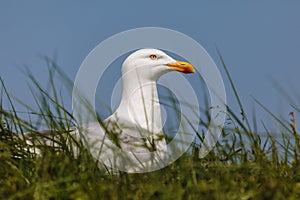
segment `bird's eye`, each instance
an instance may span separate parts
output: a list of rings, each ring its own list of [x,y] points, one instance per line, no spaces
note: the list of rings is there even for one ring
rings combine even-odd
[[[157,55],[153,54],[148,57],[152,60],[156,60],[157,59]]]

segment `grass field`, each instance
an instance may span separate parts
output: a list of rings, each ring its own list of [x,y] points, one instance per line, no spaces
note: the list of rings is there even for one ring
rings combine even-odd
[[[191,150],[175,162],[161,170],[149,173],[137,174],[122,173],[118,176],[109,175],[98,169],[97,164],[81,144],[77,144],[81,151],[77,156],[67,147],[65,137],[58,141],[61,147],[55,150],[47,147],[42,148],[42,157],[28,151],[28,144],[20,137],[15,137],[29,130],[34,130],[40,127],[46,127],[55,130],[68,137],[68,129],[76,124],[70,113],[65,109],[60,95],[51,79],[53,71],[49,70],[50,78],[49,85],[54,95],[50,96],[29,73],[30,78],[35,88],[34,97],[39,110],[34,110],[26,105],[22,105],[28,112],[28,119],[21,118],[14,106],[15,101],[6,89],[4,83],[1,84],[0,117],[0,199],[300,199],[300,150],[299,135],[296,130],[296,122],[293,112],[288,120],[283,120],[276,116],[257,100],[257,102],[274,120],[277,127],[278,133],[270,132],[265,126],[264,137],[256,131],[255,125],[249,124],[249,118],[245,113],[229,73],[227,75],[236,96],[240,109],[237,114],[228,107],[228,116],[223,132],[223,138],[205,158],[198,158],[199,145],[195,143],[191,146]],[[9,110],[2,108],[3,101],[9,102]],[[38,116],[38,120],[34,121],[29,116]],[[299,112],[300,108],[295,108],[295,112]],[[59,74],[64,74],[57,69]],[[56,64],[52,63],[51,68]],[[250,117],[255,119],[255,115]]]

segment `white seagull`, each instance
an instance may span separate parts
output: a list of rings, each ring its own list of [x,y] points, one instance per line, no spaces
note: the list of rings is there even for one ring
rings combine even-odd
[[[176,60],[169,56],[161,50],[155,49],[140,49],[128,56],[122,65],[122,84],[123,88],[121,101],[119,106],[115,112],[101,123],[89,123],[76,128],[72,133],[78,138],[83,138],[86,146],[95,159],[99,160],[102,165],[107,169],[115,169],[131,173],[142,172],[144,168],[151,168],[152,163],[161,162],[166,154],[167,150],[167,146],[163,130],[160,106],[157,88],[157,82],[160,77],[166,73],[172,71],[178,71],[184,73],[194,73],[195,69],[190,63]],[[28,143],[32,144],[31,140],[32,134],[29,133],[24,135],[28,138]],[[41,131],[40,134],[53,134],[52,132],[46,131]]]

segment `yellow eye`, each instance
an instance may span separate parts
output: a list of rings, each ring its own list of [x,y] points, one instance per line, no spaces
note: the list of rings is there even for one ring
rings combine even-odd
[[[157,55],[155,55],[153,54],[148,57],[152,60],[156,60],[157,59]]]

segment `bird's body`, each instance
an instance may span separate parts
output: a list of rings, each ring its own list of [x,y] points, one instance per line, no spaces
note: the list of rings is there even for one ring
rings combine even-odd
[[[192,65],[186,62],[177,61],[158,49],[141,49],[131,54],[124,62],[122,66],[122,82],[123,86],[122,97],[120,104],[116,111],[109,117],[100,123],[97,122],[86,124],[76,128],[73,132],[77,137],[83,137],[89,149],[94,157],[106,165],[119,169],[121,165],[126,167],[121,169],[130,172],[135,172],[140,167],[144,167],[154,162],[159,162],[167,152],[167,145],[164,137],[160,106],[156,83],[160,76],[170,71],[176,70],[185,73],[193,73],[194,69]],[[124,162],[124,158],[129,159]]]

